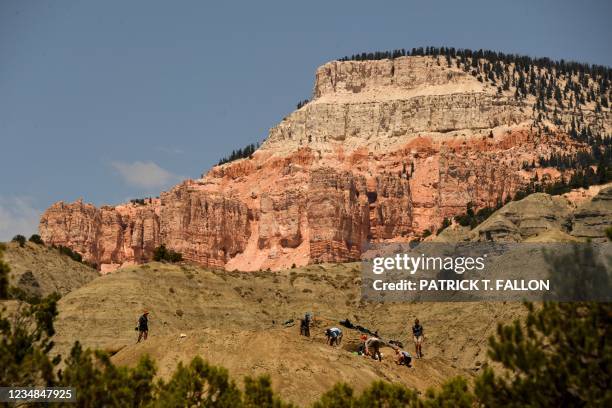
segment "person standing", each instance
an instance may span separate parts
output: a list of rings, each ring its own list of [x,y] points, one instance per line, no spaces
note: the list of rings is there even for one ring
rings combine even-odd
[[[311,315],[307,312],[304,317],[304,319],[301,319],[300,326],[300,334],[307,337],[310,337],[310,331]]]
[[[413,327],[412,325],[413,339],[415,344],[415,348],[416,358],[423,358],[422,349],[422,345],[424,337],[424,331],[423,327],[420,323],[418,318],[416,318]]]
[[[147,340],[148,334],[148,316],[149,312],[145,310],[143,314],[144,315],[141,315],[138,321],[138,327],[139,335],[137,343],[138,343],[142,340],[140,339]]]

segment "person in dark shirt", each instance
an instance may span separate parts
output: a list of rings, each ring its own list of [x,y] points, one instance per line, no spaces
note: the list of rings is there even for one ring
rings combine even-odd
[[[420,324],[418,319],[416,319],[412,328],[413,335],[413,339],[415,344],[415,350],[416,358],[423,358],[422,349],[422,345],[424,338],[424,330],[422,325]]]
[[[143,315],[141,315],[138,321],[138,329],[139,335],[137,343],[141,341],[141,339],[146,340],[148,336],[148,316],[149,312],[148,311],[144,311]]]
[[[307,337],[310,337],[310,331],[311,315],[307,312],[304,317],[304,319],[301,319],[300,326],[300,334]]]

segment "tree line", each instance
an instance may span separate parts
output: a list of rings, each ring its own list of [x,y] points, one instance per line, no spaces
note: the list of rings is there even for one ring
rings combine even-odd
[[[385,51],[365,52],[343,57],[338,61],[359,61],[391,59],[407,56],[426,56],[443,57],[447,59],[458,59],[466,61],[469,59],[473,61],[486,60],[493,64],[500,62],[506,65],[513,64],[524,70],[528,70],[532,67],[551,70],[564,74],[587,74],[593,77],[600,77],[608,82],[612,79],[612,69],[602,65],[590,64],[563,60],[555,60],[545,57],[535,58],[531,56],[479,49],[475,50],[451,47],[441,47],[429,46],[409,49],[404,48]],[[499,73],[499,67],[495,70]]]
[[[434,56],[440,65],[445,61],[448,67],[454,66],[472,75],[482,82],[488,82],[497,87],[499,94],[513,90],[516,100],[522,100],[531,95],[536,99],[532,107],[537,113],[536,124],[541,124],[546,118],[558,125],[569,127],[568,123],[563,124],[559,114],[564,109],[572,114],[573,130],[580,132],[587,127],[582,110],[588,103],[594,103],[594,112],[601,112],[603,108],[610,108],[612,69],[605,66],[545,58],[534,58],[529,56],[484,50],[457,49],[453,47],[418,47],[411,50],[403,49],[356,54],[343,57],[339,61],[358,61],[390,59],[406,56]]]
[[[244,158],[248,158],[259,148],[260,144],[251,143],[243,148],[240,148],[236,150],[232,150],[230,155],[219,160],[217,165],[221,165],[240,159]]]

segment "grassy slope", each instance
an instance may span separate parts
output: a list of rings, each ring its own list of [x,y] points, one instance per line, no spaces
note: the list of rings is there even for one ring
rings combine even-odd
[[[20,247],[18,243],[6,243],[6,249],[4,253],[4,260],[11,267],[10,284],[21,288],[33,294],[45,296],[56,291],[63,295],[89,282],[100,275],[97,271],[88,266],[73,260],[67,256],[61,254],[56,250],[48,247],[27,242],[24,247]]]

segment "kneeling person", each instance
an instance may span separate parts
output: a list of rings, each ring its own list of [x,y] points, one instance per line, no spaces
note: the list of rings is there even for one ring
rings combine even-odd
[[[396,357],[396,363],[399,365],[405,365],[409,367],[411,367],[411,362],[412,358],[409,352],[400,350],[401,349],[395,349]]]

